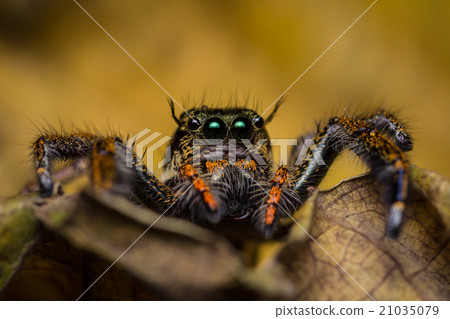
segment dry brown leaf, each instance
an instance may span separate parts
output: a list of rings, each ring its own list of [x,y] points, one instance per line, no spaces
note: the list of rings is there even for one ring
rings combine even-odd
[[[448,207],[445,203],[450,197],[450,183],[446,179],[432,180],[433,174],[421,169],[422,177],[430,178],[429,184],[441,189],[439,202],[434,202],[436,206],[444,208],[439,213],[418,189],[414,192],[412,203],[405,216],[401,235],[396,239],[388,238],[385,234],[386,209],[378,195],[380,191],[378,187],[368,175],[348,180],[329,190],[320,192],[316,198],[312,198],[306,207],[299,212],[303,219],[299,221],[313,238],[306,236],[304,231],[294,225],[287,243],[275,258],[274,262],[283,264],[292,280],[297,283],[298,290],[297,299],[306,300],[369,300],[373,297],[376,300],[450,300],[450,252],[446,230],[443,221],[448,219]],[[424,193],[433,193],[428,188],[421,184]],[[305,216],[311,217],[305,223]]]
[[[172,299],[204,299],[213,297],[217,293],[231,283],[242,266],[239,256],[227,241],[216,234],[184,221],[160,216],[146,209],[140,209],[123,198],[115,196],[98,196],[94,197],[87,193],[82,193],[81,198],[65,197],[51,203],[59,208],[47,207],[36,211],[37,216],[48,227],[60,234],[78,248],[91,253],[111,263],[118,259],[117,263],[123,269],[152,286],[158,292],[160,297]],[[61,212],[62,216],[55,218],[55,212]],[[68,209],[60,210],[61,205],[71,207]],[[67,210],[71,214],[64,214]]]

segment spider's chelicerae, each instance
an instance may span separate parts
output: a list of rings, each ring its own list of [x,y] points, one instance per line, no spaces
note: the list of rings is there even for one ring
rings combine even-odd
[[[191,109],[179,117],[175,116],[174,105],[170,99],[172,115],[178,126],[171,144],[171,163],[165,168],[172,171],[172,177],[163,182],[157,179],[134,153],[129,151],[120,138],[99,136],[88,133],[79,133],[62,136],[54,134],[44,134],[33,143],[33,152],[36,162],[36,171],[41,196],[48,197],[56,193],[50,170],[52,162],[58,159],[66,160],[89,156],[91,165],[91,177],[94,187],[98,190],[119,193],[160,213],[164,213],[197,222],[217,223],[224,219],[244,220],[252,219],[257,229],[267,237],[273,235],[280,217],[294,212],[305,202],[312,187],[317,187],[340,151],[350,150],[365,162],[386,193],[384,199],[388,207],[387,234],[393,238],[398,235],[408,196],[409,164],[404,152],[412,149],[412,142],[405,130],[392,114],[382,111],[356,118],[346,117],[335,117],[319,128],[302,159],[298,162],[299,150],[292,152],[290,162],[296,164],[271,168],[271,148],[266,126],[273,118],[281,103],[276,104],[272,113],[265,120],[254,111],[244,107],[224,108],[209,108],[205,106]],[[131,154],[130,166],[125,164],[127,154]]]

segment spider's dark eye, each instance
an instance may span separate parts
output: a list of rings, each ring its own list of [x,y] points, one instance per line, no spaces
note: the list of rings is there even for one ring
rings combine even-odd
[[[264,125],[264,119],[260,116],[258,116],[253,119],[253,125],[258,128],[262,128]]]
[[[207,121],[206,122],[203,127],[203,133],[205,138],[210,139],[223,139],[226,137],[227,133],[227,129],[226,125],[221,119],[217,118],[212,118]]]
[[[188,128],[191,130],[195,130],[199,128],[201,124],[199,120],[196,118],[190,118],[188,122]]]
[[[253,129],[251,121],[247,118],[241,117],[235,120],[232,125],[231,129],[232,135],[235,139],[239,140],[246,139],[250,139],[253,133]]]

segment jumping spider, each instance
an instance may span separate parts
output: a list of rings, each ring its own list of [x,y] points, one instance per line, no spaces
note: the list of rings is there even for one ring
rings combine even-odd
[[[409,164],[404,152],[412,149],[412,142],[405,130],[392,114],[382,111],[355,119],[348,117],[334,117],[318,129],[303,159],[291,167],[282,166],[275,169],[271,167],[271,148],[266,127],[282,104],[280,100],[265,120],[254,111],[244,107],[226,108],[209,108],[205,106],[194,108],[184,113],[178,118],[175,114],[173,101],[169,100],[173,118],[178,126],[171,144],[171,163],[165,168],[173,173],[172,177],[162,183],[152,174],[134,152],[130,152],[119,137],[105,137],[87,133],[78,133],[65,136],[46,134],[39,137],[33,145],[33,152],[36,163],[36,171],[41,196],[48,197],[54,194],[54,184],[50,172],[52,161],[59,159],[66,160],[90,156],[92,182],[95,189],[122,194],[130,199],[159,212],[197,222],[217,223],[225,218],[237,220],[252,219],[257,229],[266,237],[274,235],[280,216],[294,213],[308,198],[309,190],[318,186],[338,154],[345,150],[350,150],[364,161],[387,194],[384,199],[389,208],[386,231],[389,236],[394,237],[398,235],[408,196],[409,180]],[[194,149],[194,142],[201,139],[209,141],[220,141],[219,145],[207,142]],[[126,166],[126,154],[131,154],[131,165]],[[291,159],[296,159],[298,155],[297,150],[291,154]]]

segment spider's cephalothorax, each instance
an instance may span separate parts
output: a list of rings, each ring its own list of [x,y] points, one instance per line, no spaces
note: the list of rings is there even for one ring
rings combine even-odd
[[[193,109],[182,115],[180,119],[175,118],[179,126],[176,132],[171,146],[172,154],[172,162],[167,169],[181,172],[166,183],[175,189],[185,192],[184,200],[179,201],[175,214],[197,221],[206,220],[213,223],[217,222],[223,217],[241,220],[254,215],[261,203],[267,183],[271,174],[271,160],[270,143],[263,118],[254,111],[244,108],[210,108],[203,106],[197,109]]]
[[[276,104],[272,113],[265,120],[253,110],[245,108],[208,108],[204,106],[190,110],[179,118],[174,115],[174,102],[170,101],[173,116],[178,126],[171,144],[172,160],[165,169],[172,172],[172,176],[164,181],[159,181],[136,155],[128,150],[119,137],[103,137],[85,133],[80,133],[63,136],[48,134],[39,137],[33,145],[33,152],[36,162],[36,170],[41,196],[50,196],[56,192],[50,173],[51,162],[55,159],[73,159],[87,156],[91,157],[91,178],[96,189],[118,193],[157,211],[197,222],[217,223],[226,218],[235,220],[252,219],[257,228],[266,236],[273,235],[280,216],[288,216],[301,206],[308,197],[311,189],[316,188],[327,172],[329,167],[340,152],[350,150],[364,161],[385,191],[384,200],[388,207],[387,234],[395,238],[399,231],[409,192],[409,164],[403,151],[412,150],[412,142],[402,126],[392,114],[382,111],[363,117],[356,118],[344,117],[331,119],[316,132],[304,156],[300,157],[298,148],[290,155],[289,166],[272,167],[270,141],[265,127],[273,118],[281,103]],[[126,154],[131,154],[131,161],[126,159]]]

